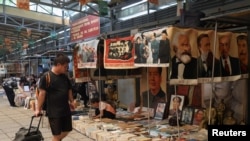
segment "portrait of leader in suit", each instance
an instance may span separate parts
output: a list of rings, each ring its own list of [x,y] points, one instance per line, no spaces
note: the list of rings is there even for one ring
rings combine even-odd
[[[224,76],[228,76],[239,75],[240,73],[240,68],[239,59],[230,55],[230,49],[234,48],[231,43],[232,38],[232,34],[231,34],[227,33],[229,34],[224,34],[220,35],[218,39],[219,51],[221,58],[220,56],[221,69],[223,78]],[[238,54],[237,55],[238,57]]]
[[[238,35],[237,38],[238,53],[240,62],[241,74],[244,74],[249,72],[248,63],[248,48],[247,39],[247,35],[241,34],[242,35]]]
[[[213,77],[211,76],[217,77],[221,76],[220,69],[220,63],[219,59],[215,57],[214,53],[212,52],[210,36],[206,33],[201,33],[203,34],[198,35],[197,40],[197,45],[200,55],[197,59],[198,71],[198,77]]]

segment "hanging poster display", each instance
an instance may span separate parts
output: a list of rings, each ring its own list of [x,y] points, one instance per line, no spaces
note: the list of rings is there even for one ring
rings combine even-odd
[[[78,59],[77,66],[79,69],[84,68],[96,68],[97,56],[97,48],[99,41],[100,40],[90,40],[92,41],[88,41],[80,43],[79,44],[77,55]]]
[[[135,50],[135,54],[134,59],[135,57],[134,63],[135,61],[135,66],[143,67],[158,66],[163,67],[167,67],[169,66],[170,48],[168,36],[169,32],[168,31],[168,27],[163,27],[163,28],[146,31],[137,33],[134,35],[134,39],[135,43],[134,42]]]
[[[105,40],[104,53],[104,68],[109,69],[120,69],[135,68],[134,63],[134,49],[133,42],[133,38],[132,36],[130,37],[119,38],[113,39],[107,39]]]
[[[247,52],[246,34],[229,32],[216,32],[213,30],[199,30],[191,28],[187,28],[169,27],[169,33],[171,51],[170,52],[171,59],[170,64],[169,74],[170,84],[173,85],[177,84],[182,85],[196,85],[199,83],[222,82],[223,81],[233,81],[238,80],[242,78],[248,78],[248,71],[247,60],[248,56]]]

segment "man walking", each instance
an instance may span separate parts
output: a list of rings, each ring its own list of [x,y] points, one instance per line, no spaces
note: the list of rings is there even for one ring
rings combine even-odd
[[[74,107],[73,102],[72,88],[71,83],[66,73],[68,69],[68,65],[70,61],[68,57],[66,55],[62,54],[58,54],[54,60],[54,63],[52,69],[48,72],[46,73],[49,73],[49,83],[46,77],[46,75],[42,76],[39,85],[39,93],[37,107],[35,113],[36,116],[41,113],[42,107],[42,105],[46,102],[47,106],[46,110],[51,130],[53,135],[52,140],[53,141],[60,141],[65,137],[67,136],[70,131],[72,131],[72,122],[71,111]]]

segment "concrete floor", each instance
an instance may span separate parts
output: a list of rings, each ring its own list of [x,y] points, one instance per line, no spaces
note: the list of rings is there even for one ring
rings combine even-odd
[[[15,138],[15,133],[22,127],[29,127],[30,122],[31,120],[31,116],[34,114],[32,110],[27,110],[22,107],[10,107],[6,96],[4,92],[0,88],[0,141],[11,141]],[[74,130],[62,141],[93,141],[93,140],[80,133],[75,130]],[[51,141],[51,137],[52,137],[50,129],[47,122],[46,116],[43,120],[43,122],[40,126],[40,131],[41,131],[44,138],[44,141]],[[34,118],[34,124],[32,125],[36,126],[35,124],[37,123],[38,119]]]

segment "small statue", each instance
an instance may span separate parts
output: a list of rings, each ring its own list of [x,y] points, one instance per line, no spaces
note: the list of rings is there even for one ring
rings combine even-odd
[[[223,124],[226,125],[236,125],[237,121],[233,116],[234,112],[232,110],[228,110],[226,113],[226,115],[223,121]]]
[[[206,111],[206,116],[208,120],[209,121],[210,119],[210,122],[208,122],[208,124],[213,125],[215,125],[216,121],[216,119],[217,113],[215,108],[213,107],[209,108],[207,108]]]
[[[207,125],[215,125],[216,121],[216,114],[217,116],[216,109],[212,107],[210,108],[206,108],[206,113],[205,111],[206,115],[203,120],[202,120],[200,124],[200,128],[204,128],[207,129]]]
[[[217,111],[217,119],[218,119],[217,123],[218,125],[222,125],[223,124],[223,120],[226,107],[225,102],[224,104],[224,99],[221,99],[221,100],[216,109]]]

